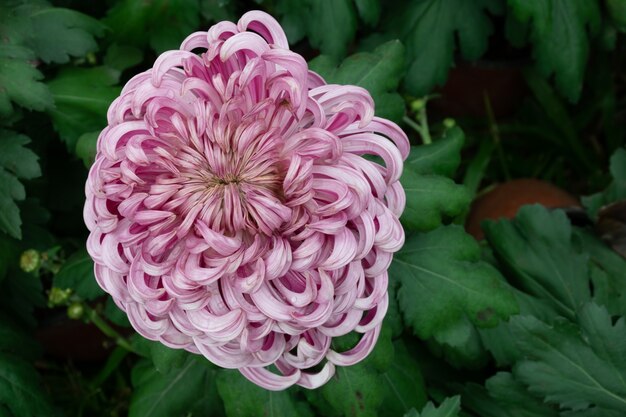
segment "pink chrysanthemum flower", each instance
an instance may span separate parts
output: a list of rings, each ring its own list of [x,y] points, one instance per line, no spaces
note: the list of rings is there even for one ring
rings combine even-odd
[[[396,124],[374,116],[374,103],[366,90],[355,86],[327,85],[322,78],[308,69],[305,59],[289,50],[284,32],[272,17],[259,11],[246,13],[237,24],[222,21],[206,32],[194,33],[183,42],[180,50],[166,52],[157,59],[153,68],[131,79],[108,111],[108,125],[99,136],[97,156],[87,180],[84,217],[90,232],[87,247],[95,262],[95,273],[99,284],[127,314],[132,325],[143,337],[203,355],[218,366],[239,369],[248,379],[269,390],[280,390],[296,384],[309,388],[321,387],[334,373],[336,365],[349,366],[365,358],[375,345],[388,304],[387,270],[393,255],[405,241],[399,218],[406,200],[399,179],[410,144]],[[333,338],[355,331],[363,335],[357,345],[345,353],[331,348]],[[266,369],[274,364],[280,375]]]

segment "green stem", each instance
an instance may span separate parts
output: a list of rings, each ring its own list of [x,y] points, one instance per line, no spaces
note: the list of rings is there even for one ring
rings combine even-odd
[[[506,180],[510,180],[511,176],[507,165],[506,164],[505,157],[502,146],[499,128],[495,118],[489,97],[485,91],[483,95],[485,106],[486,112],[488,117],[489,129],[491,135],[496,148],[497,155]]]
[[[429,131],[427,125],[425,128],[407,116],[403,116],[403,120],[406,124],[417,132],[421,137],[424,144],[428,144],[432,143]]]
[[[99,315],[96,311],[89,306],[85,305],[85,309],[88,319],[106,335],[115,341],[117,345],[129,351],[130,352],[137,353],[130,343],[103,319]]]
[[[424,106],[419,112],[419,121],[422,128],[422,138],[423,142],[427,145],[432,143],[431,134],[430,136],[428,121],[427,117],[426,106]]]

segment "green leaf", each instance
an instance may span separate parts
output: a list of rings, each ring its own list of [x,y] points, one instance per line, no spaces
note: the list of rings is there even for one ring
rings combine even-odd
[[[432,339],[428,341],[430,349],[438,355],[436,356],[441,356],[450,364],[457,368],[474,369],[480,369],[488,362],[489,356],[483,345],[477,329],[464,315],[456,322],[447,327],[435,330]]]
[[[73,10],[61,8],[43,6],[33,8],[29,18],[32,28],[30,45],[35,52],[44,62],[65,63],[69,62],[70,56],[81,57],[98,49],[94,37],[103,35],[104,27],[98,20]]]
[[[98,20],[73,10],[62,8],[53,7],[46,1],[11,0],[0,15],[6,18],[0,18],[0,27],[4,27],[0,32],[9,37],[15,44],[19,44],[32,50],[36,56],[46,62],[64,63],[69,62],[70,56],[79,57],[96,50],[97,46],[94,36],[101,36],[104,31],[104,27]]]
[[[266,390],[250,382],[237,371],[233,370],[224,370],[219,372],[217,379],[217,388],[223,401],[227,416],[232,417],[251,417],[266,416],[268,417],[291,416],[297,417],[310,415],[305,404],[299,404],[292,394],[293,389],[286,391],[272,391]]]
[[[112,298],[108,297],[106,302],[103,313],[107,319],[118,326],[123,327],[130,328],[131,326],[127,314],[120,309],[115,303]]]
[[[163,374],[169,374],[173,369],[177,369],[185,365],[187,358],[190,354],[190,353],[184,350],[170,348],[159,342],[146,339],[137,334],[133,337],[132,342],[133,348],[143,356],[151,359],[157,371]]]
[[[454,176],[461,162],[461,152],[466,137],[460,128],[456,127],[445,131],[441,138],[428,145],[413,147],[409,156],[405,162],[405,167],[410,167],[411,170],[420,175],[436,175],[448,177]]]
[[[500,262],[513,274],[516,286],[533,295],[549,302],[563,316],[573,318],[577,309],[590,299],[588,255],[578,253],[572,244],[572,230],[568,219],[562,211],[551,211],[539,205],[522,207],[514,220],[487,221],[483,226],[487,238]]]
[[[590,255],[591,273],[591,279],[593,284],[594,294],[594,301],[606,307],[612,315],[626,316],[626,277],[623,272],[626,271],[626,260],[591,233],[580,229],[575,229],[574,234],[575,242],[580,246],[582,251]]]
[[[499,372],[485,382],[486,387],[473,383],[466,384],[463,390],[462,398],[464,409],[482,417],[556,417],[560,415],[557,408],[544,402],[541,398],[531,395],[526,386],[518,381],[508,372]]]
[[[495,399],[508,413],[501,417],[557,417],[559,414],[557,410],[544,402],[540,399],[530,394],[526,387],[518,381],[514,379],[513,375],[507,372],[498,372],[492,377],[488,379],[485,383],[491,397]]]
[[[554,74],[557,87],[570,101],[577,101],[581,93],[584,74],[589,51],[589,35],[593,35],[599,30],[601,21],[599,4],[595,1],[581,0],[508,0],[508,4],[514,15],[522,22],[531,22],[530,38],[533,44],[533,52],[538,69],[547,77]]]
[[[371,26],[375,26],[378,22],[380,17],[381,11],[381,0],[355,0],[355,4],[357,8],[358,13],[361,18],[367,25]]]
[[[626,3],[622,0],[606,0],[606,6],[608,14],[611,18],[614,24],[617,28],[623,32],[626,32]]]
[[[420,409],[427,401],[424,382],[418,363],[410,354],[404,343],[399,341],[394,344],[394,357],[387,371],[380,376],[378,384],[384,395],[383,402],[378,415],[384,417],[386,416],[393,417],[402,415],[412,408]]]
[[[115,69],[121,72],[135,66],[141,62],[143,58],[143,53],[140,49],[130,46],[116,44],[112,44],[107,50],[106,54],[104,57],[103,62],[105,66]]]
[[[12,111],[12,101],[28,109],[41,111],[52,107],[52,98],[46,86],[38,81],[44,77],[36,68],[38,66],[37,57],[45,62],[67,63],[70,56],[81,56],[98,48],[93,36],[103,34],[103,26],[95,19],[72,10],[53,7],[44,1],[9,0],[0,5],[0,37],[3,41],[0,47],[0,116],[8,116]]]
[[[459,416],[460,408],[460,396],[454,396],[456,397],[447,398],[437,407],[430,401],[419,414],[416,409],[412,409],[409,413],[405,414],[405,417],[454,417]]]
[[[626,149],[620,148],[615,151],[610,160],[610,170],[613,180],[604,191],[593,195],[582,198],[582,202],[592,217],[597,218],[598,212],[602,207],[606,205],[622,199],[626,199]]]
[[[231,21],[236,21],[238,17],[235,8],[235,4],[233,0],[200,0],[200,11],[205,20],[217,22],[226,20]]]
[[[16,356],[5,353],[0,353],[0,405],[4,405],[10,410],[13,415],[21,417],[29,417],[52,416],[57,414],[48,400],[40,386],[40,379],[34,367],[28,362]]]
[[[511,293],[504,285],[503,279],[495,268],[481,260],[481,254],[479,244],[459,226],[445,226],[428,233],[409,235],[402,251],[394,256],[390,274],[400,279],[401,286],[398,292],[398,298],[405,322],[411,325],[415,334],[424,339],[432,337],[435,332],[440,332],[455,326],[462,317],[466,316],[471,322],[480,327],[489,327],[517,312],[517,305]]]
[[[309,0],[308,3],[310,8],[307,20],[307,30],[309,41],[313,47],[320,49],[322,53],[338,58],[345,56],[349,44],[353,39],[356,33],[357,23],[356,14],[352,0]]]
[[[88,169],[92,164],[93,164],[97,150],[97,142],[100,131],[90,132],[82,134],[78,139],[76,145],[75,153],[83,162]]]
[[[39,344],[28,334],[27,334],[23,328],[16,323],[9,317],[4,314],[0,314],[0,352],[14,354],[28,360],[34,360],[40,355],[41,351]]]
[[[462,146],[464,135],[461,129],[455,127],[446,131],[441,139],[432,144],[413,147],[404,167],[401,181],[406,193],[406,207],[401,219],[406,230],[425,231],[434,229],[441,225],[445,218],[453,218],[463,213],[469,206],[471,199],[469,191],[462,185],[457,184],[451,179],[444,175],[452,175],[460,159],[460,150]]]
[[[372,52],[363,52],[352,55],[344,60],[338,68],[333,57],[322,55],[309,62],[310,69],[319,73],[328,83],[337,84],[347,84],[361,86],[369,91],[376,104],[376,114],[381,117],[399,121],[404,114],[404,102],[401,96],[396,92],[399,84],[404,74],[404,49],[400,41],[394,40],[381,45]]]
[[[167,374],[162,374],[155,369],[150,361],[144,360],[139,362],[132,370],[132,380],[134,391],[130,404],[129,417],[163,417],[197,415],[217,415],[221,414],[222,405],[217,393],[216,382],[217,371],[203,358],[196,357],[189,355],[185,363],[180,368],[172,369]]]
[[[51,94],[45,84],[39,82],[43,77],[32,61],[35,60],[35,55],[31,50],[22,46],[9,44],[0,45],[0,116],[5,117],[11,114],[13,110],[12,101],[30,110],[42,111],[52,106],[53,102]]]
[[[626,361],[621,357],[626,341],[626,327],[622,319],[615,326],[611,326],[610,318],[604,309],[587,306],[582,311],[581,322],[586,338],[581,338],[576,329],[570,324],[563,323],[550,326],[532,317],[518,316],[512,318],[511,323],[514,337],[528,359],[517,362],[514,368],[514,377],[529,386],[531,393],[543,396],[547,402],[559,404],[562,409],[582,410],[592,405],[626,413],[626,384],[624,380]],[[589,325],[599,325],[600,329],[590,330]],[[620,368],[615,367],[616,362]]]
[[[442,85],[447,79],[448,70],[454,65],[453,57],[457,39],[463,58],[470,60],[476,60],[486,51],[488,38],[494,29],[486,11],[499,12],[500,1],[496,0],[422,0],[405,2],[396,6],[385,26],[388,32],[398,35],[407,47],[408,68],[405,85],[409,93],[418,96],[422,96],[428,93],[437,85]]]
[[[185,38],[194,31],[199,29],[200,19],[200,5],[198,0],[156,0],[148,2],[133,0],[123,0],[118,2],[110,9],[103,21],[111,30],[108,35],[109,39],[120,44],[126,44],[142,48],[149,44],[158,54],[171,49],[177,49]]]
[[[17,178],[31,179],[41,175],[37,155],[24,146],[31,141],[28,137],[8,130],[0,129],[0,229],[6,232],[13,237],[21,240],[21,220],[18,208],[15,201],[25,199],[25,189]]]
[[[91,258],[85,249],[81,249],[72,254],[65,262],[59,271],[54,277],[53,282],[53,286],[63,289],[72,289],[72,291],[84,300],[92,300],[104,295],[104,292],[97,283],[94,274],[94,264]]]
[[[54,127],[70,150],[74,150],[79,137],[86,133],[103,129],[106,125],[106,115],[109,105],[119,94],[121,89],[114,85],[118,82],[119,72],[106,67],[97,67],[93,68],[65,68],[59,72],[55,78],[47,83],[54,97],[55,107],[49,111]]]
[[[380,408],[384,416],[384,411],[381,407],[384,401],[390,401],[390,390],[394,389],[383,376],[385,372],[393,372],[394,346],[391,341],[391,328],[383,327],[375,348],[366,359],[356,365],[345,367],[336,367],[335,375],[321,388],[308,394],[310,402],[314,403],[324,415],[353,417],[372,416],[377,416]],[[335,351],[345,351],[355,346],[359,339],[358,335],[353,332],[345,336],[334,339],[332,346]],[[402,382],[413,383],[403,378]],[[403,392],[399,395],[403,396],[407,393]]]

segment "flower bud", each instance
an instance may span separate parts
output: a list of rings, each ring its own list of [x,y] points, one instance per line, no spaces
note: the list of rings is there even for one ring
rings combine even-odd
[[[456,125],[456,121],[454,119],[450,118],[446,118],[443,120],[443,124],[446,129],[449,129],[455,126]]]
[[[421,111],[425,106],[425,100],[421,99],[417,99],[413,101],[412,101],[410,105],[412,111],[417,112]]]
[[[72,291],[71,289],[62,289],[57,287],[53,287],[49,292],[48,299],[48,304],[52,307],[62,305],[68,301]]]
[[[82,304],[78,302],[73,302],[67,309],[67,314],[70,319],[79,320],[77,319],[83,318],[82,317],[84,313],[84,308]]]
[[[34,271],[38,269],[41,262],[41,258],[39,252],[33,249],[30,249],[23,252],[20,258],[20,268],[24,271],[29,273]]]

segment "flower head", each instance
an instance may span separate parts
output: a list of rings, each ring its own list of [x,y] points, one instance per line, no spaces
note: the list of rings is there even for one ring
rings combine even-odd
[[[131,79],[108,111],[108,125],[99,136],[97,154],[86,185],[85,221],[89,229],[88,250],[94,260],[97,282],[110,294],[141,336],[203,355],[218,366],[239,369],[247,378],[268,389],[278,390],[297,384],[311,389],[322,385],[334,374],[335,366],[350,366],[366,357],[376,342],[388,304],[387,271],[393,253],[401,248],[405,237],[398,219],[406,201],[399,180],[409,145],[406,136],[394,123],[374,116],[374,103],[366,90],[355,86],[327,85],[321,77],[309,70],[303,57],[290,51],[283,30],[270,15],[257,11],[246,13],[237,23],[222,22],[188,37],[178,50],[162,53],[151,69]],[[352,332],[363,334],[357,345],[345,353],[332,350],[332,339]],[[274,364],[280,375],[266,369]]]

